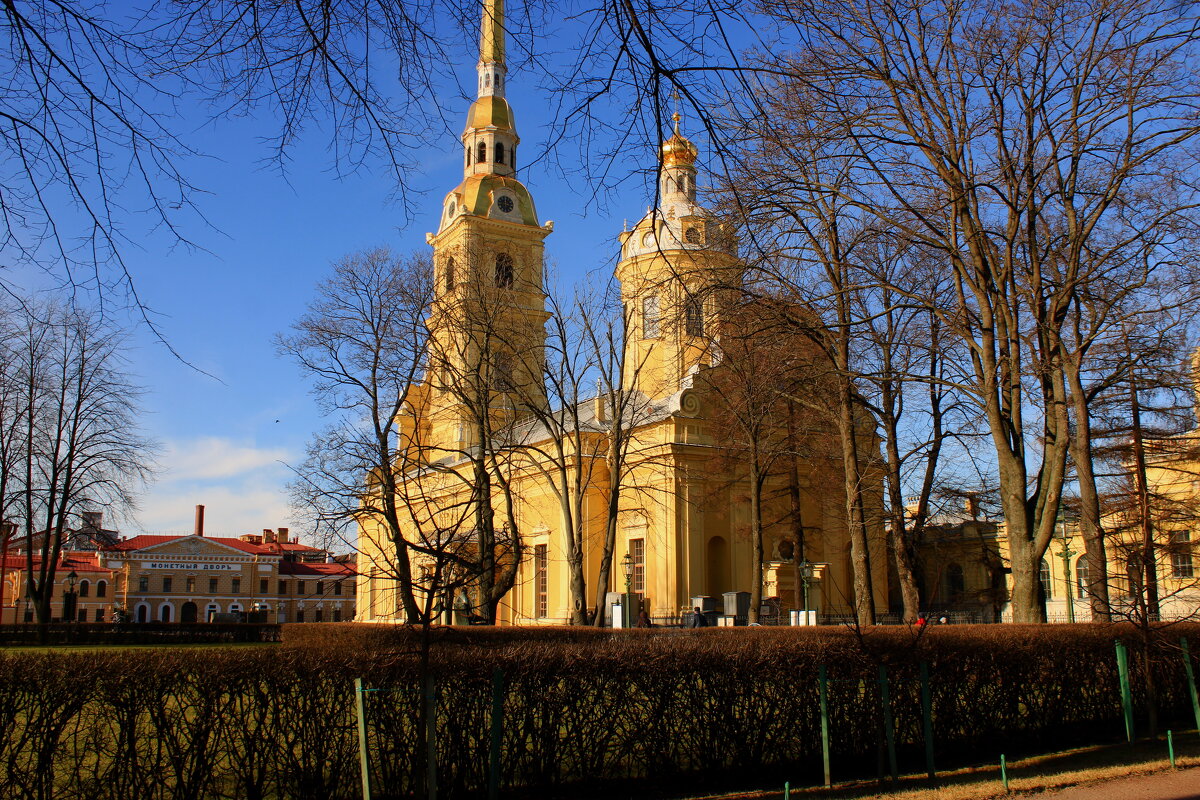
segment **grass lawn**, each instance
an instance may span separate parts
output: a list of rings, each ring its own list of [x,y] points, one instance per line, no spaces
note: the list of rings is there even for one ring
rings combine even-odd
[[[1006,793],[1001,781],[998,752],[995,757],[995,763],[940,773],[937,783],[930,783],[924,775],[903,775],[895,787],[873,781],[835,784],[832,789],[803,787],[790,790],[792,798],[843,798],[847,800],[885,797],[889,800],[987,800],[1063,788],[1121,777],[1170,769],[1165,734],[1157,740],[1141,741],[1131,745],[1112,745],[1082,748],[1012,761],[1008,763],[1010,793]],[[1176,765],[1181,768],[1200,766],[1200,738],[1196,731],[1175,732]],[[693,796],[692,800],[779,800],[784,794],[780,791],[729,794],[702,798]]]

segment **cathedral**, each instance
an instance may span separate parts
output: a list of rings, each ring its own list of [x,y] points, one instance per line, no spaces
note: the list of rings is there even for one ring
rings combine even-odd
[[[554,408],[559,391],[545,386],[547,300],[543,283],[543,251],[554,225],[540,222],[531,193],[518,178],[520,140],[505,89],[503,0],[484,0],[476,92],[462,136],[463,181],[443,199],[437,231],[426,236],[433,250],[436,294],[428,320],[430,355],[423,380],[410,388],[405,413],[398,421],[404,455],[398,465],[412,537],[430,552],[461,539],[478,548],[480,526],[488,526],[495,571],[512,583],[498,602],[496,621],[506,624],[563,624],[597,612],[628,588],[652,619],[677,620],[697,605],[720,609],[726,592],[751,592],[754,573],[760,570],[762,613],[786,620],[786,609],[812,609],[827,615],[852,614],[854,593],[843,473],[830,450],[792,461],[790,500],[780,484],[768,496],[761,551],[755,548],[744,480],[721,454],[724,431],[714,413],[714,383],[705,377],[724,368],[715,338],[730,289],[738,285],[740,270],[734,237],[697,199],[697,147],[676,129],[659,150],[657,203],[632,229],[619,232],[620,259],[615,272],[624,309],[624,370],[613,391],[636,401],[618,410],[605,401],[612,393],[540,417],[529,409]],[[395,575],[396,553],[386,537],[363,522],[359,544],[358,621],[404,621]],[[875,606],[885,611],[888,603],[888,553],[880,514],[880,481],[872,478],[866,492],[869,567]],[[431,602],[447,620],[462,621],[479,602],[480,587],[465,581],[456,596]],[[612,432],[614,416],[626,425],[629,458],[615,478],[603,442]],[[552,424],[568,415],[580,423],[572,454],[556,461]],[[423,579],[453,572],[453,563],[417,556],[412,571]],[[565,502],[562,463],[576,474],[574,502]],[[483,517],[476,513],[481,489],[502,496]],[[503,440],[508,457],[501,463],[487,444]],[[623,487],[611,506],[616,479]]]

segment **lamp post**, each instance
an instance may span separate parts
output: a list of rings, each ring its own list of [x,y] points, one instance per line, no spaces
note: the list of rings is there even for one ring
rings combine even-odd
[[[1065,518],[1061,518],[1060,536],[1061,548],[1059,555],[1063,562],[1063,568],[1065,584],[1065,598],[1068,623],[1075,623],[1070,560],[1075,553],[1070,547],[1067,535]]]
[[[809,590],[814,568],[812,563],[805,560],[799,564],[799,571],[802,584],[804,625],[810,625],[809,608]]]
[[[624,609],[623,614],[623,627],[628,628],[632,627],[632,580],[634,569],[634,562],[631,554],[627,552],[622,560],[622,567],[625,579],[625,596],[623,605]]]
[[[69,621],[74,622],[76,619],[76,608],[77,598],[76,591],[77,573],[72,569],[67,576],[67,581],[68,589],[64,596],[63,612],[64,622]]]

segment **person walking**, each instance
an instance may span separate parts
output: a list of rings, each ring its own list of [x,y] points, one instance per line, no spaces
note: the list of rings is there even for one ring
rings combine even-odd
[[[689,628],[700,628],[709,626],[706,619],[701,611],[700,607],[696,607],[694,607],[692,618],[689,623]]]

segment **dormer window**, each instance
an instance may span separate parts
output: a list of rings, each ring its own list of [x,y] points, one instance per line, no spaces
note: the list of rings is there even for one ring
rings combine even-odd
[[[501,253],[496,256],[495,269],[495,286],[498,288],[512,288],[514,281],[514,266],[512,257],[506,253]]]
[[[690,227],[685,232],[684,238],[686,242],[693,244],[701,244],[702,238],[700,230],[698,227]]]
[[[503,144],[498,142],[495,146],[495,162],[498,164],[504,164],[504,157],[505,153]]]
[[[485,142],[479,142],[477,149],[478,154],[477,159],[477,163],[485,163],[487,160],[487,146]]]

